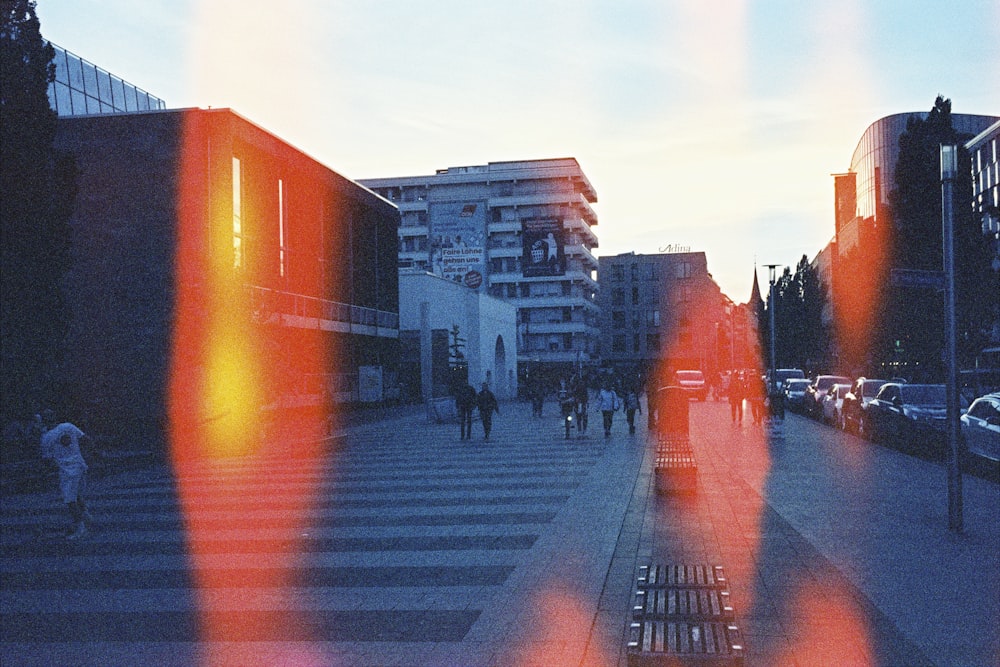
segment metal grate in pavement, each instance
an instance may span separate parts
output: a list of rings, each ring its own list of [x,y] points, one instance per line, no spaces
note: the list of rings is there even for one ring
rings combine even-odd
[[[728,587],[728,582],[722,565],[690,564],[651,564],[640,566],[637,581],[637,588],[641,589],[652,588],[677,587],[709,587],[723,589]]]
[[[676,619],[680,618],[722,621],[730,621],[734,619],[734,610],[731,603],[729,591],[712,588],[655,588],[636,591],[633,617],[637,619]]]
[[[730,665],[742,667],[744,651],[740,631],[735,624],[706,621],[669,621],[648,619],[630,623],[627,649],[628,667],[648,667],[679,664],[690,665]]]

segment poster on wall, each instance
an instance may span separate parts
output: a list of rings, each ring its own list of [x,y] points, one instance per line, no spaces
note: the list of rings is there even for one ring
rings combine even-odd
[[[566,264],[564,248],[564,232],[561,218],[522,218],[522,238],[523,242],[522,271],[524,277],[553,276],[565,276]]]
[[[484,202],[477,203],[459,202],[439,202],[429,204],[430,264],[434,274],[452,281],[464,284],[473,289],[482,287],[485,271],[486,207]]]

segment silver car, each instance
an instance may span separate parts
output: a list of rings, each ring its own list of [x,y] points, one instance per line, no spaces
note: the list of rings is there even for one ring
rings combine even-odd
[[[996,462],[1000,462],[1000,392],[985,395],[974,400],[967,411],[961,417],[961,432],[968,451],[972,454]]]

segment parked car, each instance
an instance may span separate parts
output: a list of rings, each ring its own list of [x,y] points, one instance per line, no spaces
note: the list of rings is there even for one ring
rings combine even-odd
[[[887,443],[906,450],[921,450],[937,454],[944,453],[946,437],[946,401],[944,384],[906,384],[889,382],[883,385],[868,405],[863,428],[873,440]]]
[[[831,386],[824,397],[822,403],[823,422],[835,426],[840,426],[840,418],[844,397],[851,388],[851,384],[839,383]]]
[[[848,393],[844,397],[841,413],[841,422],[840,427],[846,431],[852,432],[864,435],[864,414],[870,401],[888,380],[860,377],[854,381]]]
[[[1000,463],[1000,391],[982,396],[974,400],[966,413],[961,416],[961,431],[966,448],[971,455],[987,459],[996,463]]]
[[[707,392],[707,387],[704,375],[701,370],[680,370],[676,372],[676,379],[679,386],[683,388],[700,401],[706,400]]]
[[[806,398],[806,391],[812,382],[807,379],[789,379],[784,384],[783,392],[786,408],[791,411],[800,412],[804,410],[804,402]]]
[[[815,418],[822,418],[822,400],[826,393],[833,384],[846,384],[850,385],[851,379],[843,376],[833,375],[818,375],[811,383],[806,392],[806,398],[804,401],[806,414]]]
[[[778,392],[782,392],[784,388],[784,384],[787,380],[794,379],[805,379],[804,371],[797,369],[782,368],[780,369],[775,369],[774,376],[774,380],[772,383],[770,376],[770,372],[767,373],[767,383],[769,387],[775,388]]]

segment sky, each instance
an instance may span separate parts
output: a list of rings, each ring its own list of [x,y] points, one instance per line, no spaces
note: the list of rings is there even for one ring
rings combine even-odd
[[[37,12],[45,38],[166,101],[169,108],[226,106],[351,179],[427,175],[439,169],[508,160],[575,157],[598,193],[597,256],[629,252],[656,253],[670,245],[706,252],[710,272],[725,293],[738,303],[748,300],[755,266],[766,290],[767,263],[794,267],[804,255],[811,260],[834,236],[832,174],[844,172],[866,127],[886,115],[930,110],[939,94],[951,99],[953,113],[1000,115],[1000,2],[996,0],[842,0],[836,3],[804,0],[510,0],[499,2],[451,0],[37,0]]]

